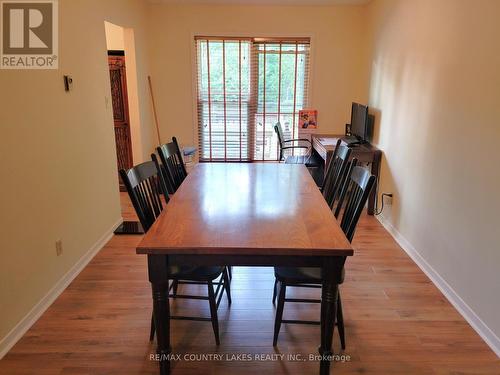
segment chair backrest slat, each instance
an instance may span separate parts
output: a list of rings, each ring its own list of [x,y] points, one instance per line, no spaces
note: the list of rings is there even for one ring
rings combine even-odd
[[[161,199],[162,193],[167,204],[169,200],[168,193],[160,169],[156,156],[152,155],[153,160],[138,165],[128,170],[120,170],[120,175],[126,187],[128,193],[138,217],[145,231],[148,231],[151,226],[163,210],[163,204]]]
[[[274,129],[277,135],[279,144],[279,149],[280,155],[279,157],[280,161],[283,160],[284,157],[283,152],[284,142],[285,140],[283,130],[280,122],[278,122],[274,125]]]
[[[162,166],[161,170],[167,186],[169,193],[174,194],[186,177],[187,173],[180,149],[176,138],[172,137],[172,142],[157,147],[157,152],[160,158]]]
[[[349,165],[347,173],[347,178],[343,187],[335,213],[337,217],[343,208],[343,212],[340,225],[346,236],[349,241],[352,241],[360,216],[368,198],[375,184],[375,176],[371,175],[369,171],[359,166],[356,166],[356,158]]]
[[[331,174],[331,170],[333,167],[332,161],[335,160],[335,159],[340,148],[340,146],[342,142],[343,141],[339,138],[337,142],[330,160],[327,165],[324,172],[324,176],[322,188],[324,192],[325,187],[327,184],[329,177]]]
[[[325,174],[323,189],[323,196],[331,208],[333,208],[335,202],[340,195],[343,184],[347,177],[346,173],[348,166],[348,161],[351,153],[351,149],[344,146],[340,146],[341,140],[338,140],[334,153],[327,167],[327,170]]]
[[[278,140],[280,144],[281,147],[284,141],[285,141],[284,136],[283,130],[280,122],[277,122],[274,127],[274,129],[278,137]]]

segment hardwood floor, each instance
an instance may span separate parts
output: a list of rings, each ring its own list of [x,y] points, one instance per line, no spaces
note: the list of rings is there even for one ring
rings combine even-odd
[[[349,358],[333,365],[332,374],[500,374],[500,361],[430,281],[395,242],[374,217],[363,216],[353,243],[357,252],[347,260],[345,282],[341,287],[346,332],[347,348],[343,354]],[[146,257],[134,254],[141,236],[115,236],[91,262],[0,363],[0,374],[74,375],[101,374],[157,374],[157,363],[149,359],[156,349],[148,340],[151,311],[151,293],[147,278]],[[271,268],[251,268],[237,267],[233,269],[232,291],[233,303],[229,308],[226,299],[222,300],[219,311],[221,346],[216,347],[210,322],[172,321],[173,352],[181,354],[217,353],[225,356],[223,361],[174,361],[172,374],[317,374],[318,362],[297,360],[229,361],[237,354],[251,355],[300,354],[307,360],[309,354],[316,355],[319,342],[319,328],[315,326],[283,325],[276,350],[272,346],[273,327],[275,310],[272,304],[273,272]],[[319,305],[285,304],[284,317],[316,320],[319,316]],[[172,302],[172,312],[209,316],[207,301],[179,300]],[[125,219],[133,218],[132,208],[126,197],[121,195]],[[294,295],[304,297],[319,296],[319,290],[295,289]],[[339,340],[335,333],[335,352],[339,354]],[[195,292],[198,286],[180,286]]]

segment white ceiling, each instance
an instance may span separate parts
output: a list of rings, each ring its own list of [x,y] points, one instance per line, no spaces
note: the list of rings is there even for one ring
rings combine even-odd
[[[263,5],[347,5],[367,4],[371,0],[148,0],[154,3],[179,4],[227,4],[250,5],[254,4]]]

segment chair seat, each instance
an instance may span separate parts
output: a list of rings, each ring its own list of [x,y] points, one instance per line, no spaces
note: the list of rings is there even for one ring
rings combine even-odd
[[[317,168],[319,167],[318,163],[315,163],[313,159],[315,159],[310,157],[310,155],[293,155],[295,156],[290,156],[286,157],[285,162],[285,164],[304,164],[309,168]]]
[[[286,283],[297,284],[322,284],[321,272],[321,268],[315,267],[275,267],[275,276],[278,281]],[[342,268],[341,281],[340,279],[339,284],[343,282],[345,272]]]
[[[199,267],[195,266],[188,266],[184,265],[180,266],[176,265],[169,266],[169,278],[175,280],[181,280],[204,281],[211,281],[215,279],[221,275],[224,269],[224,266],[211,266],[213,267],[203,266]]]
[[[287,156],[285,160],[285,163],[288,164],[306,164],[309,158],[309,155],[295,155],[291,156]]]

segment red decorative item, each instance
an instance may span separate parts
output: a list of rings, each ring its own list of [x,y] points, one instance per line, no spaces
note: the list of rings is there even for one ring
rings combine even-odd
[[[314,130],[318,128],[317,119],[317,110],[314,110],[307,109],[303,110],[299,110],[299,128],[302,130]]]

